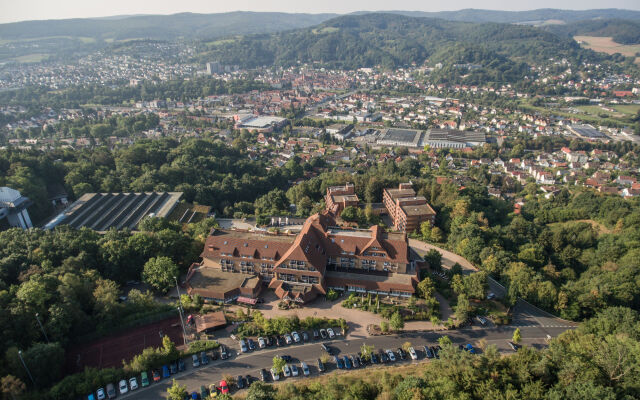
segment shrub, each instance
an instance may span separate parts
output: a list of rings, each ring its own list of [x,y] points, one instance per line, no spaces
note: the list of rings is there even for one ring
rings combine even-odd
[[[333,301],[337,299],[338,298],[340,294],[336,291],[333,289],[329,289],[326,295],[326,299],[329,301]]]
[[[202,351],[207,351],[216,349],[221,345],[216,341],[197,340],[189,343],[188,351],[184,354],[193,354],[198,353]]]

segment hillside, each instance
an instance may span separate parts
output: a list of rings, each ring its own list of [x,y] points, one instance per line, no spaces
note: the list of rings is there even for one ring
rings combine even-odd
[[[483,66],[472,72],[468,83],[479,82],[515,81],[526,75],[527,67],[523,62],[533,62],[552,57],[574,57],[579,54],[597,57],[594,53],[581,49],[574,41],[534,27],[520,25],[489,23],[477,24],[428,18],[415,18],[394,14],[343,15],[314,27],[268,35],[254,35],[212,45],[200,55],[201,61],[215,59],[248,67],[267,65],[292,65],[298,62],[314,62],[336,67],[355,68],[379,65],[387,67],[395,67],[414,63],[421,64],[427,59],[433,64],[440,62],[450,67],[456,64],[471,64]]]
[[[464,10],[435,12],[405,11],[391,11],[390,13],[400,14],[408,16],[438,18],[454,21],[469,22],[485,22],[541,24],[545,21],[561,21],[566,23],[585,20],[600,19],[624,19],[640,21],[640,11],[613,9],[573,10],[549,9],[542,9],[522,11],[506,11],[474,9],[462,9]]]
[[[546,27],[546,29],[559,35],[563,35],[567,37],[582,36],[611,37],[614,42],[625,45],[640,44],[640,21],[634,21],[619,19],[602,19],[604,20],[583,21],[575,22],[564,25],[555,25]]]
[[[207,39],[242,34],[267,33],[315,25],[335,16],[335,14],[298,14],[251,12],[231,12],[227,13],[205,14],[184,13],[169,15],[152,15],[126,16],[115,18],[50,20],[44,21],[27,21],[0,25],[0,40],[17,40],[53,37],[90,38],[96,40],[121,40],[141,38],[163,40],[173,40],[181,37],[189,39]]]

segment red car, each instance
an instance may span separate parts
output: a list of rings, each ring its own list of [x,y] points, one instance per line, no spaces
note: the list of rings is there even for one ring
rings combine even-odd
[[[153,380],[155,382],[157,382],[161,380],[161,377],[159,371],[154,369],[152,372]]]
[[[221,380],[219,385],[219,389],[222,394],[227,394],[230,392],[226,381],[225,380]]]

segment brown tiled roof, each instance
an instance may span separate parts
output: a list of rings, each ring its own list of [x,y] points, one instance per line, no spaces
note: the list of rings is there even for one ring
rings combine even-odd
[[[195,317],[196,329],[197,332],[201,332],[209,329],[226,326],[227,322],[223,311],[218,311],[217,312],[213,312],[203,315],[199,315]]]

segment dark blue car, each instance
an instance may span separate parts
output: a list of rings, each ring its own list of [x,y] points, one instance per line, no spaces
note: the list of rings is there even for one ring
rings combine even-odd
[[[340,357],[334,356],[334,362],[335,362],[338,369],[343,369],[344,367],[343,362]]]
[[[165,378],[169,378],[170,374],[169,366],[165,365],[162,368],[162,377]]]
[[[348,356],[344,356],[343,358],[345,367],[346,369],[350,369],[352,368],[352,364]]]

